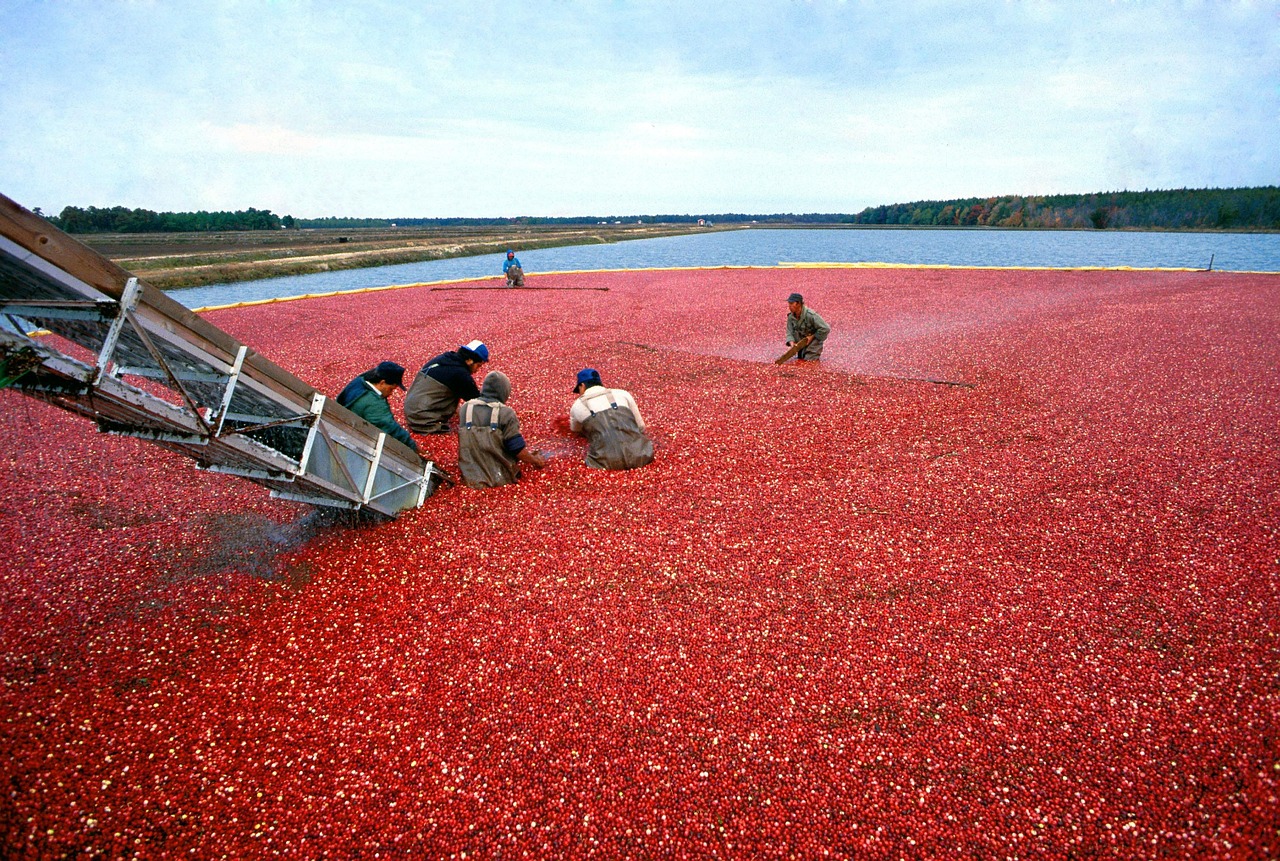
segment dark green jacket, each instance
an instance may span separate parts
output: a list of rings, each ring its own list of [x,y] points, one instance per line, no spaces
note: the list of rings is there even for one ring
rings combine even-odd
[[[349,410],[416,451],[418,447],[411,435],[395,420],[387,400],[371,384],[365,383],[365,390],[346,405]]]

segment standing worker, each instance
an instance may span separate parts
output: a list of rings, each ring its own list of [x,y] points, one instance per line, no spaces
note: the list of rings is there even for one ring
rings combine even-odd
[[[514,483],[520,478],[520,463],[539,469],[545,466],[547,460],[541,453],[529,450],[521,433],[519,420],[513,409],[506,404],[512,390],[509,378],[501,372],[495,371],[486,374],[478,397],[467,401],[458,407],[459,425],[459,469],[465,483],[472,488],[491,488]]]
[[[786,322],[787,347],[804,343],[796,355],[797,361],[819,362],[823,351],[825,341],[830,332],[830,328],[814,310],[805,306],[804,299],[800,293],[792,293],[788,298],[789,313]]]
[[[486,345],[477,339],[452,351],[444,353],[428,361],[417,374],[406,396],[404,410],[409,429],[417,433],[428,434],[447,433],[449,421],[459,401],[472,399],[480,394],[473,377],[482,365],[489,360],[490,354]]]
[[[605,388],[598,371],[592,368],[585,368],[578,372],[574,390],[579,396],[570,409],[570,430],[585,435],[590,442],[585,462],[589,467],[613,470],[631,469],[649,464],[654,460],[653,443],[645,433],[645,424],[633,397],[626,390]]]
[[[389,398],[396,389],[404,390],[403,377],[405,367],[390,361],[384,361],[353,379],[336,398],[339,404],[416,451],[419,447],[408,432],[395,420],[389,405]]]
[[[519,260],[515,256],[514,251],[509,249],[506,253],[506,258],[503,265],[503,270],[506,275],[508,287],[524,287],[524,275],[522,267]]]

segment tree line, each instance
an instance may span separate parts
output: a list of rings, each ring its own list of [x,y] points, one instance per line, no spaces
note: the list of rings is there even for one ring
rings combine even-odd
[[[853,217],[850,223],[872,225],[983,226],[1007,228],[1172,229],[1280,229],[1280,186],[1230,189],[1184,189],[1133,192],[1127,191],[1073,195],[1009,196],[932,201],[920,201],[867,208]]]
[[[135,233],[276,230],[294,226],[294,219],[290,216],[279,217],[270,211],[251,208],[241,211],[158,212],[145,209],[132,209],[120,206],[107,208],[66,206],[58,216],[44,216],[48,221],[67,233]]]
[[[1015,195],[945,200],[927,200],[869,207],[858,213],[690,214],[490,218],[296,218],[253,208],[236,212],[159,213],[142,209],[67,206],[58,216],[45,216],[52,224],[69,233],[114,233],[273,230],[284,228],[387,228],[395,226],[458,227],[574,226],[615,223],[826,224],[1022,228],[1280,230],[1280,186],[1243,188],[1154,190],[1034,196]]]

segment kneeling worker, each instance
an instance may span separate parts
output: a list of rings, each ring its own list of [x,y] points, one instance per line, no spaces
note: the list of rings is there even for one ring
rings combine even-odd
[[[469,400],[459,406],[458,456],[460,472],[465,483],[472,488],[498,487],[516,482],[520,475],[520,463],[539,469],[546,465],[546,459],[539,453],[528,449],[520,430],[520,423],[513,409],[506,404],[512,390],[509,378],[501,372],[493,371],[486,375],[478,397]]]
[[[645,424],[633,397],[626,390],[605,388],[597,369],[586,368],[578,372],[573,391],[580,395],[570,409],[570,430],[585,435],[590,443],[585,462],[589,467],[613,470],[631,469],[649,464],[654,460],[654,450],[652,442],[644,432]]]
[[[474,340],[454,351],[443,353],[427,362],[417,374],[406,396],[404,407],[406,420],[410,430],[424,434],[448,433],[448,423],[460,401],[478,397],[479,391],[473,377],[490,356],[488,348],[480,340]]]
[[[503,265],[503,270],[506,275],[507,283],[508,287],[524,287],[524,273],[520,262],[513,250],[506,251],[506,258]]]
[[[396,363],[384,360],[374,368],[359,375],[346,386],[336,399],[339,404],[416,451],[418,447],[416,442],[405,429],[395,420],[389,405],[389,398],[396,389],[404,390],[403,377],[406,368]]]

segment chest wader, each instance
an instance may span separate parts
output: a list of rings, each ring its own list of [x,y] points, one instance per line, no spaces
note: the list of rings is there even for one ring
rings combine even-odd
[[[516,465],[505,450],[502,431],[498,423],[500,405],[473,398],[465,403],[459,430],[459,469],[466,484],[471,487],[489,488],[515,483],[519,476]],[[475,423],[474,414],[477,406],[489,408],[488,422]]]
[[[587,466],[600,469],[621,470],[630,469],[650,464],[655,457],[652,442],[639,427],[631,410],[619,408],[611,392],[606,392],[611,407],[599,411],[591,410],[591,415],[581,423],[589,440],[589,449],[585,461]]]
[[[407,425],[413,431],[426,434],[446,432],[448,423],[458,404],[459,397],[443,383],[425,373],[420,373],[415,378],[406,394],[403,406]]]

